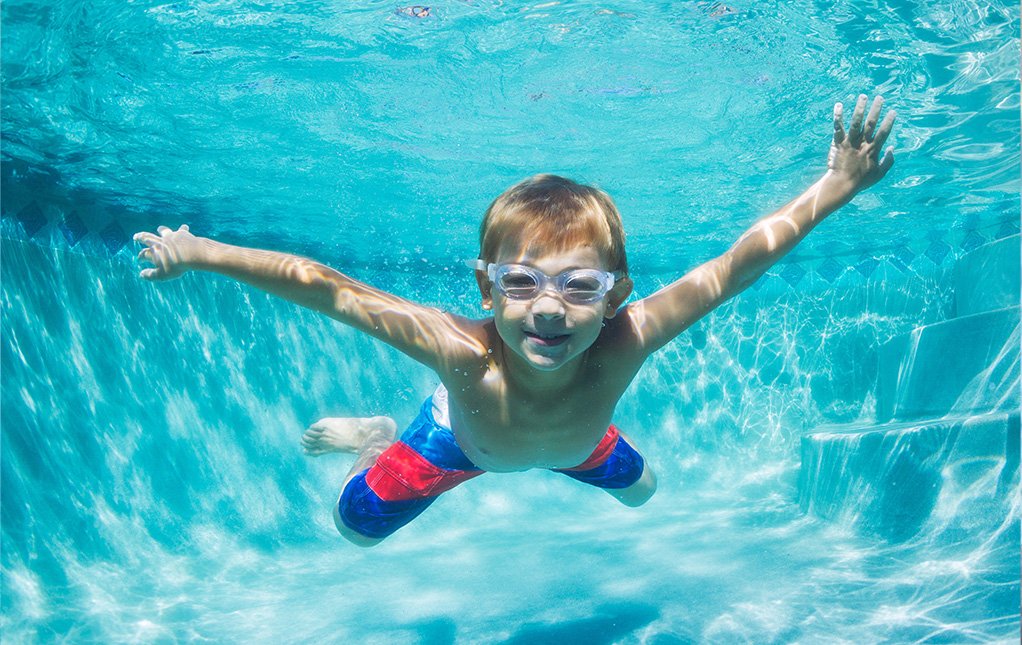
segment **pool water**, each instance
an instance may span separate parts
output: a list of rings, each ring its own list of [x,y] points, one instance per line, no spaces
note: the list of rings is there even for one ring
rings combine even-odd
[[[1020,638],[1019,338],[1019,7],[1013,3],[929,2],[831,6],[818,3],[510,3],[455,0],[412,12],[395,3],[92,2],[11,0],[2,4],[2,321],[0,421],[0,634],[5,642],[530,643],[1015,643]],[[639,298],[722,251],[753,222],[808,186],[824,169],[832,106],[863,92],[881,92],[900,115],[894,138],[897,162],[890,175],[833,217],[748,291],[717,310],[649,360],[619,404],[614,422],[636,440],[660,476],[656,497],[637,510],[552,472],[486,474],[446,494],[421,517],[374,550],[356,549],[338,537],[329,512],[351,458],[302,456],[298,438],[319,417],[387,414],[406,425],[438,381],[428,369],[342,326],[219,277],[195,274],[158,286],[138,280],[130,233],[188,222],[196,234],[315,257],[385,290],[468,316],[483,316],[464,259],[475,257],[480,214],[501,189],[536,172],[557,172],[606,188],[621,208]]]

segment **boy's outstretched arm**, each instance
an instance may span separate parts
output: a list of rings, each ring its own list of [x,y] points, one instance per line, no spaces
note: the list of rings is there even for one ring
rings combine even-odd
[[[186,225],[175,230],[160,226],[157,234],[139,232],[133,238],[147,246],[138,254],[138,260],[154,266],[142,270],[141,277],[151,281],[171,280],[190,270],[209,271],[230,277],[307,308],[327,315],[386,342],[443,375],[458,366],[462,361],[485,355],[485,348],[468,330],[470,325],[457,317],[437,309],[420,305],[364,284],[313,260],[278,252],[234,246],[192,235]]]
[[[828,159],[828,169],[824,176],[800,196],[754,225],[724,254],[696,268],[682,278],[649,297],[629,305],[627,310],[634,333],[643,350],[650,353],[662,346],[713,309],[751,285],[770,267],[790,251],[824,218],[848,202],[860,191],[879,181],[894,164],[893,149],[888,148],[881,159],[880,154],[893,126],[897,114],[890,110],[878,127],[882,98],[877,96],[866,114],[867,97],[860,94],[847,131],[843,124],[843,107],[839,102],[834,108],[834,136]]]

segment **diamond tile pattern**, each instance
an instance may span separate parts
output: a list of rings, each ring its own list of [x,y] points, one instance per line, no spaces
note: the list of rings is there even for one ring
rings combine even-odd
[[[81,240],[88,232],[86,225],[81,219],[76,211],[72,211],[59,226],[60,229],[69,247],[73,247],[78,244]]]
[[[894,253],[889,259],[890,263],[903,273],[909,273],[911,262],[915,259],[916,255],[908,246],[902,245],[895,249]]]
[[[884,279],[885,272],[876,273],[878,268],[890,265],[903,274],[920,274],[937,268],[943,271],[961,256],[989,242],[1020,233],[1018,217],[1006,216],[990,222],[988,214],[965,214],[954,228],[944,231],[929,231],[922,239],[916,233],[899,238],[893,251],[886,240],[880,249],[870,246],[877,240],[839,241],[821,241],[814,249],[826,256],[821,259],[791,255],[784,263],[776,265],[751,285],[752,292],[805,287],[804,280],[809,275],[814,288],[825,288],[857,274],[865,279]],[[121,222],[137,221],[131,209],[98,207],[92,202],[76,202],[77,208],[62,212],[60,207],[41,200],[38,195],[30,194],[23,199],[13,198],[0,203],[4,234],[56,245],[82,253],[103,255],[120,253],[131,241]],[[417,258],[424,262],[422,271],[417,270],[419,265],[384,266],[384,270],[398,270],[407,274],[406,282],[411,290],[425,293],[434,282],[425,275],[435,260]],[[323,246],[312,244],[293,247],[301,241],[293,240],[292,251],[312,258],[323,252]],[[55,218],[52,235],[47,235],[48,214]],[[916,262],[920,256],[925,256],[930,262]]]
[[[816,271],[821,277],[829,283],[833,283],[843,272],[846,268],[844,264],[832,257],[828,257],[824,262],[817,266]]]
[[[865,277],[868,278],[878,266],[880,262],[870,254],[863,254],[858,260],[855,265],[855,270]]]
[[[118,224],[115,222],[110,224],[99,233],[101,239],[108,250],[114,254],[118,253],[128,242],[128,236]]]
[[[1006,220],[1000,227],[995,236],[997,240],[1012,235],[1018,234],[1020,230],[1018,221],[1012,220]]]
[[[986,243],[986,238],[974,229],[968,232],[962,241],[961,248],[964,252],[968,252]]]
[[[796,287],[800,281],[804,278],[808,271],[799,264],[790,263],[784,265],[780,272],[780,277],[792,287]]]
[[[926,257],[930,259],[935,265],[940,266],[944,259],[953,249],[946,243],[938,239],[932,242],[925,252]]]
[[[39,205],[34,200],[18,212],[17,219],[21,222],[28,237],[33,237],[46,225],[47,221]]]

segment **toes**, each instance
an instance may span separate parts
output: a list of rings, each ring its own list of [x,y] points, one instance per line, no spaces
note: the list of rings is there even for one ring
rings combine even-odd
[[[320,444],[320,436],[313,436],[307,433],[302,437],[301,441],[304,446],[308,448],[309,447],[316,446]]]

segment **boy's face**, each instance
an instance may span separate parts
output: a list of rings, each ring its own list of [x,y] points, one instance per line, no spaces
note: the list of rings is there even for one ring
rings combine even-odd
[[[612,318],[631,290],[631,282],[625,277],[600,300],[590,304],[575,304],[567,301],[553,286],[527,300],[509,299],[496,291],[485,277],[479,283],[483,294],[483,307],[493,310],[497,330],[507,347],[533,367],[542,371],[557,370],[579,356],[595,342],[600,333],[604,318]],[[497,264],[522,264],[535,268],[551,277],[572,269],[590,269],[609,270],[603,257],[595,248],[586,246],[563,252],[550,253],[532,252],[510,252],[503,249],[496,259]]]

